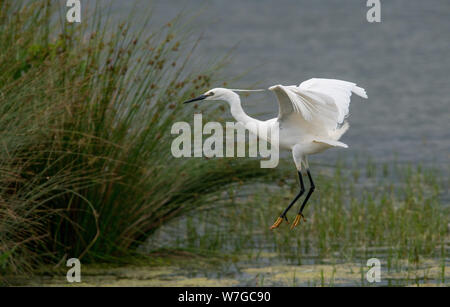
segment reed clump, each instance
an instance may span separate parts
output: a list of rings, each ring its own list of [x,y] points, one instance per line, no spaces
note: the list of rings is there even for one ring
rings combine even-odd
[[[56,1],[33,1],[1,0],[0,6],[0,271],[21,272],[43,262],[55,263],[74,256],[86,261],[107,260],[134,252],[135,248],[161,225],[191,210],[213,205],[224,196],[220,193],[227,187],[244,184],[260,179],[266,175],[255,161],[215,159],[174,159],[170,149],[173,138],[170,131],[174,121],[192,121],[192,108],[182,109],[180,102],[209,88],[220,63],[195,70],[190,63],[195,57],[192,48],[182,52],[187,37],[180,16],[161,28],[142,26],[140,30],[131,31],[129,22],[114,27],[98,11],[78,24],[67,24],[61,14],[59,21]]]

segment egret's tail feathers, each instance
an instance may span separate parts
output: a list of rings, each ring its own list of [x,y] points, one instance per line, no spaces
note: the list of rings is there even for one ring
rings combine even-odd
[[[350,126],[346,120],[341,127],[337,129],[336,130],[334,136],[336,141],[337,140],[338,140],[346,133]]]
[[[352,92],[357,95],[363,98],[367,99],[368,97],[364,88],[359,87],[355,85],[354,85],[352,89]]]
[[[346,120],[341,126],[333,131],[329,136],[330,139],[337,141],[346,133],[350,126]]]
[[[339,147],[348,148],[348,145],[342,142],[338,141],[342,136],[349,128],[351,126],[347,123],[349,122],[344,122],[342,126],[334,131],[334,132],[329,138],[325,139],[315,139],[314,142],[318,143],[322,143],[335,147]]]
[[[334,147],[339,147],[348,148],[348,145],[342,142],[334,140],[326,139],[316,139],[312,141],[316,143],[320,143],[328,145]]]

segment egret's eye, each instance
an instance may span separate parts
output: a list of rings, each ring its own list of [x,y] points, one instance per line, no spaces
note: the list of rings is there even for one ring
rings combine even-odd
[[[213,96],[214,94],[214,92],[209,92],[208,96]]]

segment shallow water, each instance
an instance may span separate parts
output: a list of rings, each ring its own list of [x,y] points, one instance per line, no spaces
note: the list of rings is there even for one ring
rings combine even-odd
[[[292,230],[284,223],[275,232],[268,229],[280,208],[289,198],[286,188],[270,191],[258,190],[266,195],[262,198],[236,200],[235,204],[185,216],[162,226],[138,251],[151,256],[145,261],[136,261],[136,265],[120,266],[109,264],[82,265],[82,283],[73,286],[392,286],[437,286],[450,285],[450,224],[447,203],[438,201],[439,190],[431,184],[437,179],[427,171],[410,173],[403,180],[394,173],[384,179],[384,183],[373,186],[379,178],[360,179],[352,197],[346,194],[345,199],[359,200],[358,207],[371,205],[361,194],[368,188],[376,202],[385,199],[382,205],[368,211],[358,211],[353,207],[334,207],[334,203],[339,202],[338,184],[319,176],[317,181],[320,191],[306,211],[307,222]],[[67,286],[64,272],[54,273],[50,272],[25,281],[16,281],[17,284],[56,286]],[[381,282],[373,284],[367,281],[366,276],[368,269],[367,260],[375,257],[381,261]],[[366,232],[368,222],[373,221],[374,226],[381,222],[376,218],[393,220],[391,227]],[[341,169],[339,177],[348,184],[351,174]],[[333,227],[335,216],[347,227]],[[409,215],[419,211],[420,215],[413,219]],[[349,185],[339,188],[345,191],[352,189]],[[336,232],[336,236],[325,234],[329,231]],[[354,226],[354,217],[358,217],[358,225]],[[384,193],[395,188],[391,195]],[[405,184],[413,187],[414,191],[407,188]],[[327,173],[326,178],[336,178]],[[320,214],[314,215],[315,210],[320,210]],[[362,230],[359,224],[366,225]],[[327,196],[334,201],[328,202]]]
[[[146,254],[161,249],[199,250],[224,255],[227,261],[218,264],[215,268],[184,266],[185,273],[194,278],[205,277],[213,279],[230,277],[240,285],[302,286],[353,285],[371,285],[366,282],[365,275],[368,269],[366,265],[368,259],[375,258],[381,260],[383,277],[380,285],[433,285],[449,283],[448,268],[450,264],[450,226],[448,218],[448,197],[438,200],[437,196],[441,194],[432,188],[432,182],[438,182],[435,173],[427,171],[423,173],[413,171],[405,177],[403,168],[399,166],[385,170],[390,175],[365,177],[363,173],[357,181],[351,182],[352,174],[347,168],[333,169],[340,177],[332,177],[333,170],[321,167],[316,183],[319,188],[305,212],[308,222],[302,223],[293,231],[283,222],[279,229],[272,231],[268,228],[291,198],[288,186],[269,190],[259,189],[257,194],[264,196],[238,199],[231,205],[177,219],[160,228],[140,249]],[[420,212],[419,224],[408,218],[404,211],[397,211],[406,206],[408,212]],[[365,198],[366,192],[379,205],[375,211],[367,209],[357,210],[355,206],[362,208],[371,206],[371,202]],[[441,241],[435,241],[428,251],[424,240],[430,242],[430,236],[434,237],[439,233],[443,234]],[[373,226],[387,221],[391,220],[393,225],[366,232]],[[427,215],[423,203],[428,204],[437,210]],[[349,216],[357,217],[358,223],[353,225]],[[341,222],[347,226],[337,227],[332,226]],[[430,230],[425,240],[424,229]],[[295,216],[291,211],[288,218]],[[336,237],[328,232],[336,232]],[[336,178],[343,182],[337,184]]]
[[[148,12],[149,2],[156,11],[152,16],[154,26],[165,24],[179,12],[184,11],[188,15],[199,15],[192,23],[195,33],[204,33],[196,54],[205,59],[216,59],[238,44],[232,55],[232,60],[225,70],[226,75],[233,77],[246,74],[232,86],[244,88],[258,83],[258,87],[267,87],[274,84],[296,84],[311,77],[337,78],[356,82],[367,90],[369,97],[368,102],[357,98],[352,102],[350,121],[352,127],[342,140],[350,145],[350,150],[338,152],[342,155],[369,154],[377,161],[433,161],[439,164],[448,164],[450,149],[450,103],[449,98],[450,44],[450,2],[443,0],[432,1],[402,0],[382,2],[381,23],[372,25],[366,21],[367,8],[364,1],[292,0],[271,1],[267,0],[231,1],[161,0],[147,1],[141,0],[137,2],[136,22],[143,19]],[[265,118],[276,116],[277,107],[271,92],[253,95],[243,103],[250,114],[263,114],[258,117]],[[124,18],[129,14],[133,1],[112,0],[107,2],[112,4],[113,20]],[[338,150],[331,150],[312,159],[318,161],[328,161],[337,155]]]

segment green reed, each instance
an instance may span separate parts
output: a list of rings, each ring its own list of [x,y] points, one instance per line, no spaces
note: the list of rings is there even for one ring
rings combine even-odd
[[[192,226],[190,238],[187,244],[172,245],[173,248],[186,248],[192,251],[214,251],[221,254],[231,254],[256,264],[262,252],[276,253],[276,263],[290,263],[300,265],[311,262],[319,264],[326,259],[334,259],[339,263],[362,263],[363,268],[367,259],[375,257],[380,259],[387,274],[427,267],[429,259],[439,261],[440,271],[440,282],[445,282],[446,258],[450,249],[450,236],[448,226],[450,222],[449,207],[445,202],[446,193],[444,180],[436,169],[407,165],[378,165],[370,161],[370,168],[384,170],[377,176],[368,176],[354,181],[354,170],[348,168],[342,163],[338,163],[331,174],[329,168],[315,166],[316,190],[304,212],[307,220],[293,230],[285,222],[277,230],[269,230],[270,226],[297,191],[299,186],[296,182],[276,188],[264,186],[254,190],[250,196],[224,208],[206,212],[189,218]],[[175,236],[183,236],[185,228],[181,225],[164,228],[161,232],[171,233]],[[297,209],[293,208],[289,214],[292,221]],[[326,285],[328,281],[320,280],[319,284]],[[429,279],[427,273],[420,281]],[[391,284],[400,282],[394,279]]]
[[[77,257],[87,260],[108,260],[134,252],[137,246],[163,224],[191,210],[210,206],[224,198],[220,192],[234,185],[244,185],[267,176],[254,160],[176,159],[171,155],[171,126],[176,121],[192,121],[193,107],[183,108],[181,102],[211,87],[215,73],[223,64],[193,66],[197,62],[193,48],[187,41],[191,37],[181,16],[160,27],[151,26],[151,17],[137,30],[130,31],[132,25],[129,21],[113,27],[108,17],[98,11],[84,17],[81,24],[67,24],[62,14],[58,19],[58,4],[53,1],[23,1],[1,0],[0,5],[0,165],[0,269],[19,272],[43,262],[62,263],[66,258]]]

